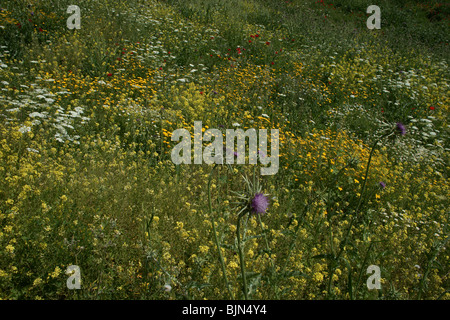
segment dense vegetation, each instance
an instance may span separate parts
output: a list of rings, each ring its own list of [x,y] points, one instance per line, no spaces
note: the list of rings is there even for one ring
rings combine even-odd
[[[103,0],[46,0],[9,0],[2,3],[0,23],[0,299],[450,299],[450,280],[448,150],[449,122],[449,4],[437,1],[295,0],[192,0]],[[202,121],[204,128],[280,129],[280,170],[274,175],[260,176],[259,165],[176,165],[171,161],[172,132],[179,127],[193,131],[194,121]],[[381,29],[368,30],[366,7],[374,4],[381,8]],[[66,268],[77,264],[81,271],[81,290],[68,290]],[[368,265],[380,266],[381,290],[368,290],[366,285]],[[265,214],[251,213],[248,206],[259,191],[271,201]],[[81,29],[67,29],[68,6],[75,4],[81,8]]]

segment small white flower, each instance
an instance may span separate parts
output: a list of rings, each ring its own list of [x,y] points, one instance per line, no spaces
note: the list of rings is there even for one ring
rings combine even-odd
[[[23,126],[20,128],[19,127],[19,131],[24,134],[25,133],[26,133],[31,131],[31,127]]]
[[[170,292],[172,289],[173,288],[169,285],[167,284],[163,286],[163,290],[166,292]]]
[[[30,152],[39,153],[39,151],[35,149],[31,148],[26,148],[26,150]]]

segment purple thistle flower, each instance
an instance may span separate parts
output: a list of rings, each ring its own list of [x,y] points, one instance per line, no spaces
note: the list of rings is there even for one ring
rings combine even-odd
[[[396,129],[401,135],[405,135],[406,133],[406,129],[404,125],[402,123],[398,122],[396,125]]]
[[[251,202],[251,206],[252,212],[258,214],[262,214],[266,213],[267,210],[269,205],[269,201],[267,197],[264,194],[260,193],[256,193],[254,197]]]
[[[381,189],[384,189],[386,186],[387,185],[383,182],[379,182],[379,187],[380,185]]]

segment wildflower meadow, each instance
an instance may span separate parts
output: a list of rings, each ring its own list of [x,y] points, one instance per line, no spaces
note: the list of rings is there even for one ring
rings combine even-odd
[[[226,0],[5,0],[0,3],[0,299],[13,300],[248,300],[450,300],[449,112],[450,96],[449,64],[450,7],[449,2],[401,0]]]

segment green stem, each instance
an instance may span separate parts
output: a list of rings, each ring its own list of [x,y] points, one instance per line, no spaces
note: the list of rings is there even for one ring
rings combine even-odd
[[[208,200],[211,218],[214,238],[218,253],[225,284],[227,288],[229,295],[230,296],[233,301],[234,299],[230,286],[226,273],[226,271],[222,253],[217,234],[215,226],[215,221],[212,207],[211,194],[211,185],[212,175],[217,165],[214,165],[214,166],[209,176],[208,185]]]
[[[357,298],[357,293],[359,289],[360,284],[362,277],[363,272],[369,256],[370,250],[371,250],[373,246],[373,242],[371,242],[367,251],[362,265],[361,266],[360,273],[359,273],[357,282],[354,293],[354,297]],[[351,300],[353,300],[353,297],[350,297]]]
[[[248,301],[248,294],[246,276],[245,272],[244,257],[241,243],[240,234],[241,218],[247,213],[245,212],[244,212],[238,216],[237,226],[237,230],[236,230],[238,246],[238,251],[240,262],[241,271],[243,283],[244,299]]]
[[[355,211],[353,215],[349,226],[346,232],[345,236],[340,245],[340,249],[337,256],[335,257],[331,266],[330,271],[328,287],[328,295],[330,295],[332,278],[334,274],[337,264],[343,252],[346,245],[352,228],[357,218],[360,207],[362,200],[366,187],[367,179],[371,161],[374,152],[377,145],[379,141],[392,134],[396,130],[394,129],[389,132],[385,134],[375,141],[370,153],[367,165],[363,184],[361,193],[360,194],[358,204]]]

